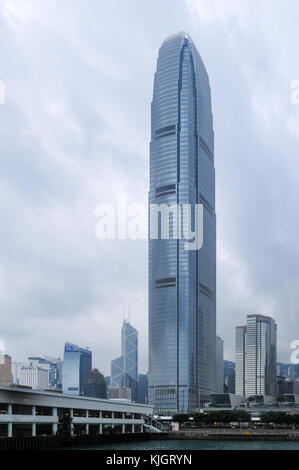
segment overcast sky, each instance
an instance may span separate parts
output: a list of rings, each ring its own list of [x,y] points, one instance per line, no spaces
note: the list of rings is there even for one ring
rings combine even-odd
[[[299,4],[297,0],[150,0],[0,0],[0,79],[5,85],[5,104],[0,104],[0,218],[0,309],[1,313],[0,338],[15,361],[25,360],[29,355],[62,355],[65,340],[92,348],[94,365],[105,374],[110,374],[110,360],[120,355],[120,332],[124,311],[139,332],[140,372],[147,372],[147,241],[100,241],[95,238],[95,208],[102,203],[115,203],[121,197],[132,203],[147,203],[151,97],[158,50],[165,37],[181,30],[189,32],[200,52],[210,77],[214,118],[217,214],[217,333],[224,338],[225,359],[234,360],[234,326],[245,323],[247,314],[258,313],[272,316],[278,322],[278,359],[289,362],[291,341],[299,338],[299,250],[298,246],[299,154],[299,105],[291,104],[291,81],[299,80],[298,41]]]

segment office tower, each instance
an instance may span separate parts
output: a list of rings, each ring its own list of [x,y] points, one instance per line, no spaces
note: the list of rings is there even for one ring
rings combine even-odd
[[[235,394],[235,369],[228,369],[224,378],[224,392],[226,393]]]
[[[138,385],[137,379],[138,373],[138,331],[130,324],[128,320],[124,320],[121,332],[121,356],[111,361],[111,387],[121,387],[130,388],[132,392],[132,400],[137,401]]]
[[[92,368],[92,353],[90,350],[82,348],[74,344],[65,342],[63,365],[62,374],[62,387],[63,393],[71,395],[83,395],[84,391],[84,387],[85,379],[87,374]]]
[[[277,327],[275,321],[270,317],[262,315],[254,314],[247,316],[247,326],[236,327],[236,393],[248,397],[254,395],[265,395],[276,396],[277,380],[276,374],[277,370]]]
[[[245,378],[246,356],[246,326],[237,326],[235,330],[235,393],[238,395],[245,396]]]
[[[277,363],[276,324],[272,318],[261,315],[247,315],[246,342],[246,396],[257,394],[262,394],[276,396],[276,369]]]
[[[146,374],[138,374],[138,395],[137,402],[147,404],[148,402],[148,375]]]
[[[211,108],[211,94],[208,75],[202,60],[192,40],[184,33],[179,33],[166,39],[160,48],[155,75],[151,113],[150,172],[149,210],[150,217],[149,264],[149,403],[154,405],[156,414],[165,415],[189,412],[210,399],[210,395],[215,389],[216,294],[216,228],[213,118]],[[197,203],[203,210],[203,246],[199,249],[200,244],[191,248],[185,229],[191,226],[194,233],[196,220],[202,220],[195,209]],[[184,208],[188,208],[191,219],[187,217]]]
[[[87,374],[85,379],[84,390],[84,395],[90,397],[98,398],[102,398],[106,399],[107,397],[106,386],[106,382],[103,375],[97,370],[99,369],[94,369],[87,372]]]
[[[46,356],[39,357],[29,357],[28,359],[29,365],[34,366],[32,367],[40,366],[43,368],[48,370],[49,379],[47,388],[52,389],[61,389],[62,379],[62,360],[59,358],[54,358]]]
[[[215,392],[218,393],[224,393],[224,373],[223,352],[223,340],[218,336],[216,336],[215,362]]]
[[[12,369],[11,358],[10,356],[5,354],[1,356],[0,367],[0,386],[5,386],[7,387],[11,385],[12,381]]]

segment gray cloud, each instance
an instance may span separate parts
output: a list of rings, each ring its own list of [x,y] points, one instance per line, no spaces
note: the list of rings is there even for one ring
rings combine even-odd
[[[147,371],[147,244],[143,241],[99,241],[94,237],[95,209],[98,204],[116,202],[118,197],[126,196],[129,202],[147,203],[151,93],[158,49],[166,35],[185,29],[192,35],[206,64],[211,80],[215,126],[218,233],[218,331],[224,338],[226,358],[233,359],[234,325],[244,322],[246,313],[258,312],[271,315],[278,321],[280,359],[288,361],[291,341],[299,336],[296,318],[299,286],[296,204],[298,199],[298,139],[299,107],[290,104],[290,82],[299,78],[296,53],[298,5],[296,1],[289,1],[287,9],[277,1],[266,2],[233,1],[165,1],[141,2],[136,0],[101,2],[93,0],[83,3],[76,0],[26,1],[2,0],[0,22],[2,70],[0,78],[6,84],[6,104],[0,106],[1,125],[0,234],[1,249],[0,276],[1,324],[0,335],[14,359],[19,360],[34,354],[62,354],[64,340],[90,346],[94,354],[94,364],[105,373],[109,373],[109,361],[119,354],[123,308],[130,309],[132,322],[140,334],[140,370]]]

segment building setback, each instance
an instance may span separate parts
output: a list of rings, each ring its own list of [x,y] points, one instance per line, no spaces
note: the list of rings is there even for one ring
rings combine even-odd
[[[183,32],[167,38],[160,47],[155,76],[151,114],[150,173],[149,209],[150,216],[149,265],[149,403],[154,404],[156,414],[165,415],[189,412],[208,400],[215,387],[216,296],[216,226],[215,203],[214,136],[209,78],[202,60],[191,38]],[[178,212],[172,210],[162,220],[162,212],[158,216],[158,221],[153,219],[153,205],[180,206],[189,204],[193,226],[195,218],[194,208],[197,203],[203,206],[203,247],[191,251],[183,238],[176,238],[176,231],[182,232],[183,223],[178,223]],[[164,232],[169,226],[169,238]]]

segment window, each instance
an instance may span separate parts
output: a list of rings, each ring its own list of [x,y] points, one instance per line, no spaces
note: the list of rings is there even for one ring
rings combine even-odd
[[[156,289],[170,287],[175,287],[176,285],[176,278],[174,277],[169,277],[167,278],[159,279],[155,281],[155,285]]]
[[[170,125],[159,129],[155,131],[156,140],[167,136],[174,135],[175,135],[175,125]]]
[[[155,189],[155,193],[156,197],[173,194],[177,193],[176,192],[176,185],[174,184],[170,184],[162,186],[161,186]]]

